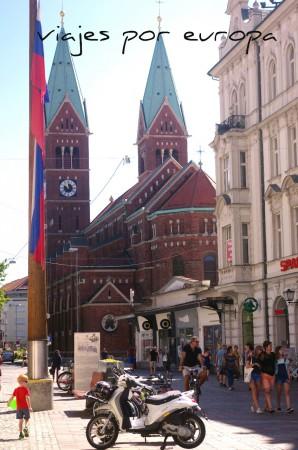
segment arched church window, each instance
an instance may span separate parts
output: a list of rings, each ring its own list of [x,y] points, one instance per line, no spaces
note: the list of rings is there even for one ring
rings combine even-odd
[[[173,276],[184,276],[185,274],[184,260],[183,260],[182,256],[178,255],[180,256],[175,256],[172,261],[172,270]]]
[[[166,161],[168,159],[169,159],[170,154],[168,149],[165,149],[164,152],[164,156],[163,160]]]
[[[62,217],[60,213],[58,216],[58,231],[62,231]]]
[[[243,84],[242,82],[239,91],[239,111],[241,115],[245,115],[246,113],[246,95],[244,82]]]
[[[139,171],[141,175],[144,171],[144,161],[143,157],[140,157],[139,160]]]
[[[230,107],[232,115],[238,115],[238,98],[237,93],[235,88],[232,92],[231,99],[231,103]]]
[[[71,167],[71,158],[70,149],[69,147],[65,147],[64,152],[64,162],[63,160],[64,164],[63,165],[64,169],[70,169]]]
[[[295,55],[294,46],[291,44],[290,44],[287,49],[287,81],[288,87],[290,87],[294,85],[295,81]]]
[[[79,148],[78,147],[74,147],[73,150],[73,162],[72,166],[74,166],[71,168],[75,169],[79,169],[80,167],[79,150]]]
[[[78,232],[79,230],[79,216],[76,216],[76,220],[75,227]]]
[[[210,280],[210,284],[212,285],[216,285],[217,277],[217,273],[216,256],[214,255],[206,255],[203,260],[204,274],[204,279],[206,280]]]
[[[173,158],[177,161],[179,161],[179,155],[178,150],[174,149],[172,153]]]
[[[56,167],[57,169],[61,169],[62,167],[62,152],[61,147],[56,147]]]
[[[156,149],[156,167],[160,166],[162,163],[161,155],[161,151],[160,149]]]
[[[273,100],[276,96],[277,94],[277,81],[276,64],[274,60],[273,59],[270,63],[269,68],[269,100]]]

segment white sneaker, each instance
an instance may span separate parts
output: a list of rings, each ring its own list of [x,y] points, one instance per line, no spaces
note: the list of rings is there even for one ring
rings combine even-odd
[[[256,411],[257,414],[262,414],[263,412],[261,408],[258,408]]]

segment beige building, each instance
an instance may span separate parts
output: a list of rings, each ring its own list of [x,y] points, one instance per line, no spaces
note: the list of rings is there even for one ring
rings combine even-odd
[[[212,145],[215,152],[216,166],[218,245],[219,284],[217,290],[219,296],[227,296],[233,299],[233,305],[226,305],[224,312],[224,335],[227,343],[238,343],[241,347],[247,342],[261,343],[267,336],[276,345],[285,342],[291,347],[298,347],[298,304],[285,301],[291,296],[298,301],[298,76],[298,0],[283,0],[277,7],[265,8],[255,1],[251,8],[245,0],[229,0],[226,13],[230,15],[230,33],[236,30],[250,31],[256,29],[262,33],[262,37],[251,43],[247,54],[248,37],[240,42],[234,42],[228,38],[222,40],[220,47],[220,58],[208,74],[219,81],[220,119]],[[272,33],[276,40],[263,40],[263,36]],[[251,305],[257,309],[253,312],[249,310]]]
[[[0,346],[4,346],[12,348],[19,344],[23,346],[27,346],[28,311],[28,277],[24,277],[24,278],[16,280],[1,286],[9,300],[4,305],[0,313]]]

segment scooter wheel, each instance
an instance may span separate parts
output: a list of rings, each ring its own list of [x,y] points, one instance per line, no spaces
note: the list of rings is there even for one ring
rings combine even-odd
[[[176,445],[186,449],[190,449],[195,448],[201,444],[205,438],[206,432],[205,426],[202,420],[195,414],[190,413],[186,413],[184,416],[183,426],[189,427],[192,433],[192,437],[186,440],[181,437],[177,436],[177,435],[172,437]]]
[[[99,413],[89,421],[86,430],[86,436],[88,441],[91,446],[97,449],[102,450],[112,447],[115,443],[118,437],[119,431],[119,427],[116,418],[112,417],[108,419],[108,413],[102,413]],[[105,426],[105,430],[103,430]]]

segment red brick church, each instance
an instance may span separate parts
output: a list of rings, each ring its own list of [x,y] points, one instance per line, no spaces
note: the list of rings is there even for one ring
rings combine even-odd
[[[188,134],[181,104],[178,99],[165,46],[162,37],[156,43],[143,99],[140,104],[137,139],[138,151],[138,182],[118,198],[111,201],[90,223],[89,168],[89,128],[86,108],[81,99],[67,41],[58,41],[49,79],[48,86],[50,100],[46,107],[46,148],[47,152],[46,169],[47,277],[49,330],[54,346],[71,352],[73,348],[73,332],[78,331],[101,331],[101,347],[106,347],[109,353],[123,355],[134,342],[135,327],[134,321],[117,319],[131,316],[137,307],[150,302],[150,296],[161,288],[175,275],[198,280],[209,279],[213,285],[216,281],[216,256],[217,252],[214,183],[203,170],[192,161],[188,162],[187,145]]]

